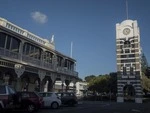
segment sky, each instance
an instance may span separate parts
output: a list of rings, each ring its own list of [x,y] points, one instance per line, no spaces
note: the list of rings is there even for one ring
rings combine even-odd
[[[0,17],[4,18],[13,23],[41,37],[50,40],[53,34],[54,35],[55,45],[56,50],[60,52],[65,55],[70,56],[71,50],[71,42],[73,42],[72,51],[72,56],[77,62],[76,66],[76,70],[79,74],[79,77],[84,79],[85,76],[92,75],[108,74],[111,72],[116,72],[116,23],[120,23],[127,19],[126,12],[126,0],[0,0]],[[129,19],[133,20],[137,20],[140,29],[141,41],[141,46],[144,53],[146,57],[148,62],[150,63],[150,0],[128,0],[128,13]]]

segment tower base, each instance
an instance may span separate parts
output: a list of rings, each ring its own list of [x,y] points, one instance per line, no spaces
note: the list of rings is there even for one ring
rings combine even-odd
[[[117,102],[119,103],[123,103],[124,101],[124,97],[117,97]],[[143,103],[143,99],[141,98],[135,98],[135,103]]]

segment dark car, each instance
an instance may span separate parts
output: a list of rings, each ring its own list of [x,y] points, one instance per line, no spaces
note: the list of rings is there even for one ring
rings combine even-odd
[[[43,101],[42,97],[38,96],[38,94],[34,92],[16,92],[11,86],[5,85],[0,85],[0,109],[2,113],[2,110],[27,110],[28,112],[32,112],[39,109],[43,104]]]
[[[30,112],[36,111],[43,106],[44,102],[43,103],[43,98],[39,96],[36,92],[29,92],[25,91],[23,92],[19,92],[15,93],[18,95],[18,98],[19,96],[21,101],[19,102],[21,106],[22,110],[24,108],[26,108],[27,111]]]
[[[78,103],[78,101],[76,95],[72,92],[61,92],[56,94],[58,95],[58,96],[61,100],[63,105],[66,105],[73,106]]]

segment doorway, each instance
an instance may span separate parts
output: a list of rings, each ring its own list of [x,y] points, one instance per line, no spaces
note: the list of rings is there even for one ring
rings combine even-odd
[[[126,87],[125,85],[123,89],[124,95],[124,101],[134,101],[135,99],[135,90],[133,86],[131,85],[126,85]]]

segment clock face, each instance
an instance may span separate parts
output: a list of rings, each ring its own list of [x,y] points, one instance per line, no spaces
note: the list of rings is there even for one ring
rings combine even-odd
[[[129,28],[125,28],[123,31],[124,36],[125,35],[128,35],[130,33],[130,29]]]

